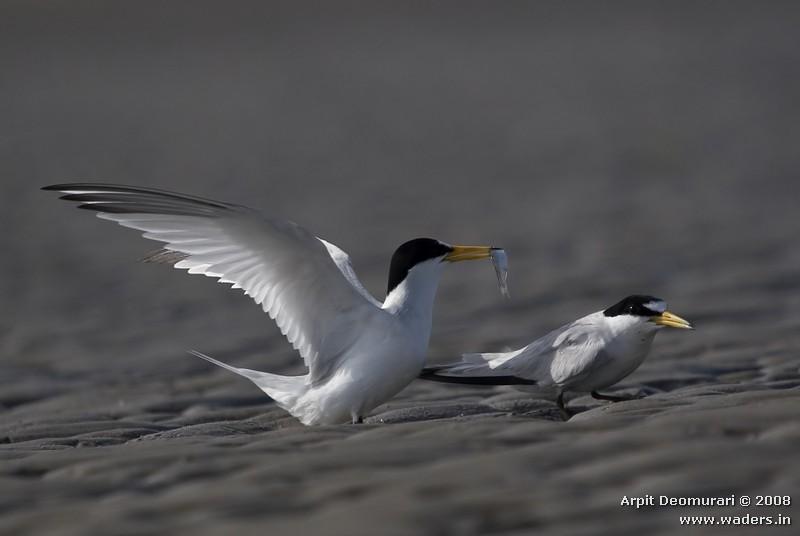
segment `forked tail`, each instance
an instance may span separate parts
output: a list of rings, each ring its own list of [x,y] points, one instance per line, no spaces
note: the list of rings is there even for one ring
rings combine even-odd
[[[299,397],[305,392],[306,388],[305,376],[284,376],[243,368],[234,367],[195,350],[188,350],[189,353],[239,375],[249,379],[284,409],[294,414],[293,410]]]

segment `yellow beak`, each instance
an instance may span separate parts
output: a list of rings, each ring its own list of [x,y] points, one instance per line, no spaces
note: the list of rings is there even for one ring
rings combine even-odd
[[[682,329],[693,329],[692,325],[686,320],[678,316],[667,311],[665,311],[658,316],[652,317],[652,321],[658,325]]]
[[[451,262],[457,262],[469,260],[476,260],[489,258],[491,255],[491,247],[485,246],[453,246],[452,251],[445,256],[443,260]]]

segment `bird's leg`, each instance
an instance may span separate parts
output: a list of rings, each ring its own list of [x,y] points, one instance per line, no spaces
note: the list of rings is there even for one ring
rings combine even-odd
[[[596,391],[592,391],[591,396],[595,399],[599,400],[603,400],[613,402],[618,402],[632,400],[632,397],[624,397],[609,395],[601,394]]]
[[[352,424],[363,424],[363,417],[361,416],[353,416],[352,419]]]
[[[556,401],[558,407],[560,411],[562,418],[566,421],[570,419],[574,415],[570,410],[566,408],[563,398],[564,394],[564,391],[560,391],[558,395]]]

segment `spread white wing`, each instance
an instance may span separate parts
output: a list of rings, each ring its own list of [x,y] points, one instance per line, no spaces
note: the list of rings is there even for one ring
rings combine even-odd
[[[63,192],[62,199],[81,203],[78,207],[99,212],[97,216],[143,232],[144,237],[165,243],[164,251],[152,257],[155,261],[166,262],[195,274],[203,274],[242,289],[274,319],[281,331],[300,354],[309,370],[312,383],[326,375],[334,363],[357,339],[359,327],[372,315],[382,314],[379,304],[364,288],[356,277],[346,253],[336,246],[318,238],[293,222],[269,218],[247,207],[159,190],[104,184],[83,183],[54,185],[44,188]]]

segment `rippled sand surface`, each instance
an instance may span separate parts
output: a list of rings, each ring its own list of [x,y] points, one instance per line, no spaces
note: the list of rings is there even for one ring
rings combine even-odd
[[[679,515],[791,515],[800,524],[799,507],[621,508],[622,496],[682,497],[788,495],[800,503],[800,237],[797,110],[800,10],[795,3],[613,3],[440,3],[435,7],[403,4],[171,3],[164,8],[127,4],[6,2],[0,9],[0,166],[2,170],[0,360],[0,533],[17,535],[244,534],[451,535],[490,534],[794,534],[792,527],[681,527]],[[389,256],[400,242],[418,236],[502,246],[509,252],[511,301],[500,298],[489,263],[451,266],[440,284],[429,361],[452,360],[459,352],[501,350],[520,346],[556,327],[636,292],[657,295],[697,326],[696,332],[661,332],[646,363],[615,390],[646,397],[613,405],[577,395],[569,403],[582,413],[562,423],[554,404],[508,388],[476,388],[416,382],[361,424],[303,428],[247,382],[184,353],[191,347],[243,367],[302,374],[299,360],[266,316],[244,297],[206,279],[135,262],[155,245],[56,200],[38,186],[87,178],[171,189],[250,205],[303,224],[349,252],[367,288],[382,299]]]

